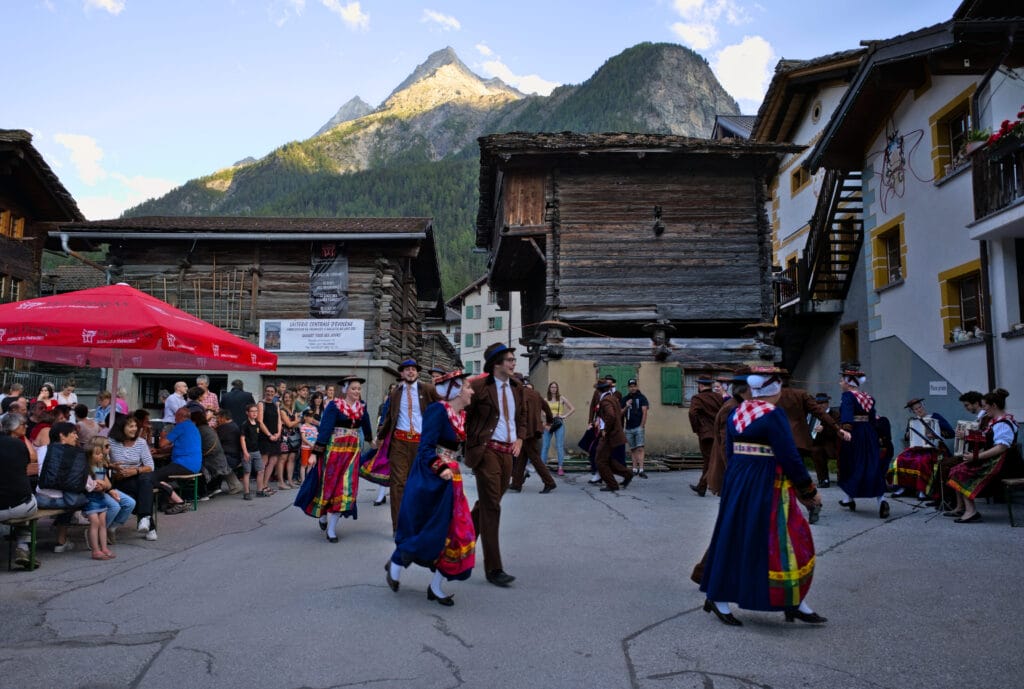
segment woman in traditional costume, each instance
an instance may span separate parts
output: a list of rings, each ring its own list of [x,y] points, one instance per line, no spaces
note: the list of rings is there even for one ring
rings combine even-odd
[[[880,459],[880,442],[875,426],[876,418],[875,399],[859,388],[866,382],[866,377],[854,364],[843,369],[840,379],[842,394],[840,409],[840,427],[850,433],[851,437],[849,441],[841,443],[838,460],[838,485],[845,494],[845,500],[839,500],[840,506],[856,511],[855,497],[877,499],[879,518],[887,519],[891,510],[885,498],[885,480],[886,464]]]
[[[922,398],[916,398],[909,401],[905,407],[913,414],[908,420],[904,440],[906,447],[893,461],[887,474],[890,483],[897,486],[891,496],[898,497],[904,494],[908,489],[916,492],[918,499],[927,499],[931,484],[935,465],[948,451],[942,438],[951,439],[956,434],[948,421],[938,413],[929,414],[924,406]]]
[[[411,467],[401,503],[395,539],[396,547],[385,567],[387,584],[397,593],[402,569],[413,563],[429,568],[435,575],[427,592],[427,599],[445,606],[454,606],[453,596],[444,593],[442,580],[465,580],[471,575],[475,560],[476,537],[458,463],[458,449],[465,440],[465,409],[474,393],[465,380],[467,374],[457,370],[440,377],[435,384],[441,401],[430,404],[423,413],[421,437],[416,457]]]
[[[318,519],[320,528],[326,531],[328,543],[338,543],[336,525],[342,516],[357,519],[358,472],[360,456],[360,428],[367,439],[373,436],[366,405],[361,401],[361,386],[366,380],[355,376],[346,376],[338,383],[342,396],[333,400],[325,409],[320,422],[318,437],[311,453],[319,457],[314,471],[309,471],[294,504],[310,516]]]
[[[781,391],[781,378],[775,373],[766,372],[748,376],[747,381],[754,398],[741,401],[728,418],[726,430],[727,467],[721,492],[720,507],[700,586],[707,596],[703,610],[714,613],[725,625],[743,625],[731,612],[728,603],[735,602],[740,608],[752,610],[782,610],[788,623],[797,620],[819,625],[827,620],[809,608],[805,600],[813,575],[815,553],[809,525],[797,503],[803,503],[808,509],[821,506],[821,499],[797,449],[784,411],[775,405]]]
[[[373,503],[374,507],[386,504],[390,483],[390,465],[388,454],[390,435],[383,439],[379,445],[364,452],[361,459],[359,472],[361,477],[379,486],[378,491]],[[384,400],[378,408],[376,426],[379,432],[388,413],[390,404],[390,396],[396,387],[397,383],[392,383],[389,388]]]
[[[944,512],[944,516],[956,516],[955,523],[981,522],[981,516],[975,506],[975,500],[982,491],[1002,469],[1007,461],[1020,463],[1016,444],[1018,425],[1013,416],[1005,412],[1006,398],[1010,395],[1005,389],[998,389],[985,395],[982,401],[990,421],[987,426],[985,448],[966,456],[965,461],[953,467],[950,471],[947,485],[954,489],[957,502],[955,510]]]

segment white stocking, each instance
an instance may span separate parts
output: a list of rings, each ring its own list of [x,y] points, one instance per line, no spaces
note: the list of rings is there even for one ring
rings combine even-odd
[[[390,575],[393,580],[399,581],[401,574],[402,570],[402,566],[391,561],[389,564]]]
[[[389,490],[388,487],[382,485],[378,487],[378,492],[374,502],[382,502],[384,498],[388,495]]]
[[[336,538],[337,536],[335,529],[338,522],[340,518],[340,513],[335,512],[328,515],[328,520],[327,535],[332,538]]]
[[[430,587],[433,592],[437,597],[442,598],[447,597],[442,588],[443,574],[439,571],[435,571]]]
[[[809,607],[805,601],[801,601],[800,605],[798,607],[799,611],[805,614],[813,614],[814,611]]]

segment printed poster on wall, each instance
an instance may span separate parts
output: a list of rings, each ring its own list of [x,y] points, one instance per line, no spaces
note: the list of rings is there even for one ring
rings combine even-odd
[[[260,346],[268,351],[281,352],[343,352],[362,351],[364,347],[364,319],[275,319],[260,321]]]
[[[336,319],[346,315],[348,304],[348,262],[343,243],[313,242],[311,253],[310,280],[310,317],[316,319]]]

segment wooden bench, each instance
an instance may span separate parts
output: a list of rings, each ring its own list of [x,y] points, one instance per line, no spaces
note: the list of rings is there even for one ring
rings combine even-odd
[[[192,480],[192,510],[197,512],[199,495],[198,494],[199,478],[202,474],[200,473],[192,473],[194,474],[172,475],[168,476],[168,480],[179,481],[186,481],[190,479]]]
[[[5,520],[2,523],[13,528],[28,526],[30,530],[29,564],[26,569],[31,570],[35,569],[37,546],[37,521],[43,518],[52,517],[72,512],[74,510],[58,509],[39,509],[36,513],[30,516]],[[8,556],[8,571],[14,571],[13,563],[16,546],[13,530],[9,538]]]
[[[1013,510],[1013,493],[1019,491],[1024,491],[1024,478],[1009,478],[1001,480],[1004,488],[1005,498],[1008,509],[1011,528],[1017,526],[1014,519]]]

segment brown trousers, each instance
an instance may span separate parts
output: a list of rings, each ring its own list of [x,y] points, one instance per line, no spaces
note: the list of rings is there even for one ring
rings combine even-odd
[[[819,445],[815,445],[810,452],[810,457],[813,463],[817,478],[817,483],[820,485],[823,480],[829,479],[828,461],[829,457],[828,448]],[[804,456],[804,451],[801,451],[801,455]]]
[[[611,458],[613,447],[602,437],[597,446],[595,463],[601,478],[605,483],[608,488],[615,490],[619,489],[619,485],[615,478],[615,474],[624,478],[631,476],[631,472],[626,466]]]
[[[531,464],[543,482],[544,486],[555,486],[556,483],[545,463],[540,459],[540,438],[525,440],[519,457],[514,459],[511,488],[521,490],[525,479],[525,472],[527,461]]]
[[[496,452],[488,447],[483,454],[482,461],[473,469],[476,481],[478,498],[471,511],[473,525],[478,537],[482,542],[485,573],[503,570],[500,548],[499,532],[501,511],[501,500],[510,483],[513,463],[513,455]]]
[[[699,446],[702,457],[702,472],[696,488],[702,492],[707,490],[707,477],[714,440],[713,438],[705,438],[699,440]]]
[[[397,523],[401,502],[409,472],[418,450],[418,443],[404,441],[392,436],[388,450],[389,472],[389,486],[391,515],[393,531],[397,531]]]

